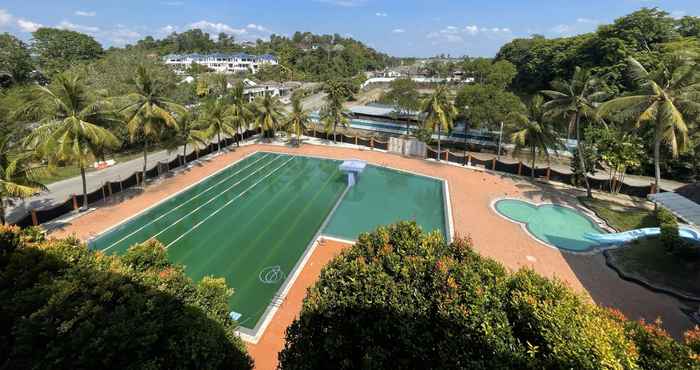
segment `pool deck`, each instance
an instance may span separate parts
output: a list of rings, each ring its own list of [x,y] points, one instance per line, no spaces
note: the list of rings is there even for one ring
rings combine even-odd
[[[494,199],[505,197],[519,198],[535,202],[549,202],[579,207],[576,197],[580,191],[541,184],[513,176],[465,168],[449,164],[404,157],[378,151],[321,145],[303,145],[299,148],[270,144],[255,144],[244,146],[211,158],[173,176],[160,180],[134,196],[98,204],[96,210],[74,219],[67,225],[53,232],[52,236],[59,237],[74,234],[85,240],[124,220],[148,206],[171,195],[255,151],[271,151],[338,159],[361,159],[373,164],[414,172],[447,180],[449,187],[455,236],[471,237],[475,249],[483,255],[496,259],[512,270],[528,267],[545,276],[559,278],[577,291],[587,296],[601,306],[617,308],[631,319],[662,320],[667,331],[676,338],[694,325],[680,309],[684,304],[672,297],[650,291],[639,285],[620,279],[614,271],[606,266],[602,254],[584,255],[571,254],[542,246],[523,231],[520,226],[494,213],[490,206]],[[259,369],[272,369],[276,363],[276,353],[282,349],[284,329],[298,313],[307,287],[314,282],[322,266],[343,247],[333,243],[336,247],[325,246],[315,251],[258,344],[249,347]]]

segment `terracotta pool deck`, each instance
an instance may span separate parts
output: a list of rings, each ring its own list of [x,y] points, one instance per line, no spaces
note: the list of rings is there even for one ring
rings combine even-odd
[[[525,233],[518,224],[510,222],[495,214],[490,207],[493,200],[500,197],[518,197],[536,202],[547,201],[577,206],[576,191],[558,189],[511,176],[481,171],[375,151],[315,145],[304,145],[298,148],[275,145],[255,144],[241,147],[210,159],[146,188],[143,192],[131,198],[99,205],[95,211],[75,219],[61,229],[54,231],[55,236],[74,234],[83,239],[87,239],[116,224],[160,200],[175,193],[254,151],[267,151],[318,156],[336,159],[361,159],[374,164],[401,169],[445,179],[449,186],[455,236],[471,236],[475,249],[483,255],[496,259],[512,270],[528,266],[543,275],[560,279],[601,306],[617,308],[630,318],[652,320],[660,317],[667,331],[677,338],[692,326],[692,322],[680,309],[684,304],[669,296],[652,292],[638,285],[620,279],[615,272],[606,266],[602,254],[586,255],[569,254],[541,245]],[[329,242],[322,247],[317,248],[259,343],[249,347],[259,369],[273,369],[276,365],[276,353],[282,348],[284,330],[298,313],[307,287],[315,281],[322,266],[343,247]]]

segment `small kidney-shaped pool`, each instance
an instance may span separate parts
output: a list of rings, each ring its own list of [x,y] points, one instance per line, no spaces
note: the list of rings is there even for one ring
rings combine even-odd
[[[531,235],[546,244],[566,251],[577,252],[589,252],[600,245],[596,242],[585,238],[585,233],[606,233],[586,216],[577,210],[567,207],[551,204],[536,205],[516,199],[503,199],[496,202],[494,206],[495,210],[503,216],[512,221],[524,225]]]

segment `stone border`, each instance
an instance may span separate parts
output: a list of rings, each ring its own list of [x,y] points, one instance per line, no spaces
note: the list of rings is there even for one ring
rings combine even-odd
[[[603,247],[597,247],[584,251],[575,251],[553,245],[539,239],[529,231],[525,223],[512,219],[501,213],[495,207],[496,203],[502,200],[515,200],[524,202],[537,207],[544,205],[552,205],[567,208],[581,213],[593,223],[597,225],[603,230],[617,232],[594,213],[586,208],[581,206],[574,206],[567,204],[556,203],[549,201],[545,201],[537,203],[521,197],[507,197],[498,197],[491,201],[490,207],[495,214],[504,219],[510,222],[518,224],[525,233],[540,244],[547,247],[566,253],[576,255],[594,255],[609,249],[614,249],[624,246],[615,244]]]
[[[605,258],[605,264],[610,268],[616,272],[621,279],[638,284],[643,287],[656,293],[660,293],[669,295],[680,300],[695,302],[700,302],[700,296],[693,296],[681,293],[673,289],[657,285],[649,282],[643,278],[634,274],[626,273],[619,267],[615,265],[616,259],[613,255],[612,257],[607,249],[603,254]]]

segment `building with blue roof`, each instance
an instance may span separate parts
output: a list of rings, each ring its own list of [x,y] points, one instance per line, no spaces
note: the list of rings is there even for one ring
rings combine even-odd
[[[261,66],[266,65],[278,65],[276,57],[270,54],[261,55],[259,56],[240,52],[238,53],[219,53],[201,54],[197,53],[185,54],[168,54],[162,58],[165,64],[174,68],[176,72],[182,73],[194,63],[204,66],[216,72],[221,73],[233,74],[240,73],[256,73]]]

